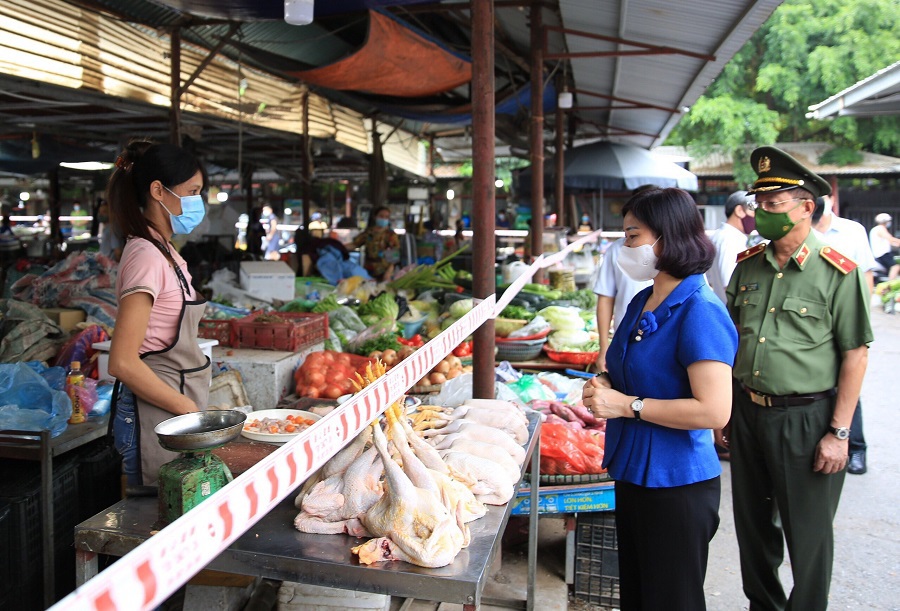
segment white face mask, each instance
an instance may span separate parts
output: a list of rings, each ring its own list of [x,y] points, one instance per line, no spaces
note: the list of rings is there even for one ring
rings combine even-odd
[[[653,248],[659,240],[659,237],[656,242],[635,247],[624,246],[620,251],[616,262],[620,269],[633,280],[640,282],[648,281],[653,279],[658,275],[659,271],[656,267],[658,259],[654,252]]]

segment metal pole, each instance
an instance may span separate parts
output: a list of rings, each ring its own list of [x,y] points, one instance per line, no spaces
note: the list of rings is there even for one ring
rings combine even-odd
[[[308,91],[303,94],[302,104],[303,120],[303,152],[302,185],[303,198],[302,211],[303,215],[302,226],[308,228],[310,216],[311,182],[311,165],[309,127],[309,93]]]
[[[531,194],[532,198],[531,207],[532,211],[531,230],[531,253],[534,258],[543,253],[543,203],[544,181],[543,126],[543,51],[542,28],[542,8],[540,3],[535,3],[530,7],[531,61],[531,131],[530,135],[531,151]],[[539,270],[534,276],[534,282],[540,282],[544,274]]]
[[[564,153],[565,133],[563,128],[565,112],[557,103],[556,114],[556,139],[555,204],[559,215],[558,226],[565,227],[567,218],[564,194]],[[578,223],[576,218],[573,216],[568,219],[573,229],[577,230]]]
[[[495,171],[494,34],[494,13],[493,0],[472,0],[470,5],[472,18],[473,78],[472,95],[473,119],[473,293],[475,298],[487,298],[496,291],[495,200]],[[474,368],[473,397],[490,399],[494,397],[494,320],[488,320],[474,332],[473,364]]]
[[[170,139],[171,143],[181,146],[181,139],[180,124],[181,118],[180,107],[181,85],[180,79],[181,67],[181,57],[180,50],[181,36],[180,27],[175,27],[172,31],[171,35],[170,74]]]

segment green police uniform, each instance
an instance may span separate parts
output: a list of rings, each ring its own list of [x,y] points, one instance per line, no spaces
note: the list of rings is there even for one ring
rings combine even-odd
[[[731,458],[734,513],[744,588],[752,611],[790,609],[809,611],[827,608],[833,558],[833,522],[846,472],[828,475],[812,471],[817,445],[829,431],[835,403],[835,391],[843,353],[872,342],[868,300],[862,274],[857,266],[810,233],[782,269],[776,261],[774,249],[762,244],[741,254],[727,290],[729,311],[739,331],[740,341],[734,369],[736,380],[731,428]],[[759,175],[756,192],[802,187],[815,195],[831,192],[826,183],[777,149],[765,147],[754,152],[753,165]],[[784,555],[783,536],[790,554],[794,583],[789,604],[777,574]]]

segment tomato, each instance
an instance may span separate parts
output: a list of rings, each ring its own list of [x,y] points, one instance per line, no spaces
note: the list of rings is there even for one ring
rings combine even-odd
[[[285,424],[284,429],[287,433],[291,433],[295,431],[297,427],[293,424]]]
[[[472,342],[471,341],[467,342],[463,342],[456,347],[452,352],[453,356],[460,357],[470,356],[472,353]]]

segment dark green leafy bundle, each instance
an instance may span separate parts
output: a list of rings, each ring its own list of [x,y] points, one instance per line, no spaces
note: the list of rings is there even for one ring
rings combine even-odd
[[[596,294],[591,289],[582,289],[580,290],[564,292],[559,299],[569,301],[575,306],[585,310],[589,309],[592,310],[596,308],[597,300]]]
[[[526,307],[515,305],[507,305],[501,312],[500,317],[510,319],[527,320],[531,320],[537,315]]]

